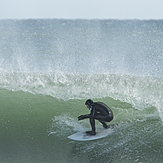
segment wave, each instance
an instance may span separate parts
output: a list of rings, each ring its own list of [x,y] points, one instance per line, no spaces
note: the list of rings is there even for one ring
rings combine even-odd
[[[0,70],[16,72],[49,72],[58,73],[62,72],[67,73],[71,72],[74,73],[95,73],[93,74],[102,73],[118,73],[140,75],[150,75],[159,77],[163,75],[162,66],[163,56],[162,45],[163,43],[162,20],[144,21],[126,20],[128,21],[120,20],[57,20],[1,20],[0,29],[0,37],[4,39],[0,39]]]
[[[118,123],[119,125],[116,132],[103,139],[100,139],[96,141],[90,141],[86,143],[75,141],[70,141],[67,137],[79,130],[86,130],[90,129],[89,120],[79,121],[78,122],[77,117],[82,114],[86,114],[90,111],[84,106],[85,99],[59,100],[53,97],[42,95],[33,95],[33,94],[21,91],[13,91],[4,89],[0,89],[1,109],[1,135],[3,142],[1,143],[4,155],[1,160],[9,162],[12,160],[21,160],[27,162],[33,161],[36,162],[47,162],[47,149],[49,155],[48,159],[52,162],[57,159],[58,163],[64,157],[59,154],[66,153],[63,162],[76,162],[84,157],[86,159],[80,162],[90,162],[89,155],[92,159],[100,155],[97,159],[97,162],[106,162],[110,159],[119,162],[118,160],[125,162],[132,162],[140,158],[141,162],[149,158],[149,152],[152,152],[152,161],[155,161],[155,156],[159,163],[162,159],[162,135],[162,127],[161,122],[157,113],[156,108],[149,107],[142,110],[134,109],[131,104],[110,98],[102,98],[94,99],[94,101],[101,101],[105,103],[113,110],[114,116],[112,123]],[[97,127],[102,127],[100,123],[96,122]],[[6,152],[11,150],[12,152],[8,153]],[[42,157],[46,159],[39,159]],[[152,146],[154,148],[148,148]],[[118,156],[114,155],[118,153]]]
[[[162,101],[163,89],[163,83],[161,78],[157,78],[144,76],[137,76],[118,74],[83,74],[79,75],[69,74],[54,74],[20,73],[0,73],[0,87],[3,88],[15,91],[19,91],[19,90],[36,94],[49,95],[58,99],[64,100],[77,99],[84,99],[93,98],[91,99],[108,97],[125,102],[130,103],[134,107],[140,110],[144,109],[146,107],[152,107],[152,106],[157,108],[160,114],[161,118],[163,117],[163,111],[162,107],[163,103]]]

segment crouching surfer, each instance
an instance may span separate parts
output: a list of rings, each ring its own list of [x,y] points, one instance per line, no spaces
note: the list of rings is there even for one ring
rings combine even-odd
[[[89,118],[91,127],[93,129],[90,131],[85,132],[90,135],[96,135],[95,120],[95,119],[102,123],[103,127],[107,129],[108,128],[108,124],[107,126],[106,122],[109,122],[113,120],[113,114],[111,109],[105,104],[101,102],[94,102],[90,99],[88,99],[85,103],[86,107],[90,110],[90,114],[84,115],[79,116],[78,119],[78,120],[82,120],[88,118]]]

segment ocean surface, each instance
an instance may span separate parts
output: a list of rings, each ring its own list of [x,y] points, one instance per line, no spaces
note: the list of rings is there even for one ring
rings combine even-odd
[[[163,160],[163,20],[80,20],[48,19],[40,20],[0,20],[0,162],[5,163],[117,163],[161,163]],[[112,110],[114,114],[114,119],[110,124],[118,123],[118,126],[111,134],[104,138],[91,141],[76,141],[68,139],[68,136],[81,130],[90,130],[89,120],[78,121],[77,116],[90,113],[84,104],[87,99],[106,103]],[[102,127],[100,123],[96,121],[96,127]]]

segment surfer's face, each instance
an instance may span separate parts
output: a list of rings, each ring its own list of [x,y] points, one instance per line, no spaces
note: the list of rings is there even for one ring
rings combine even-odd
[[[89,105],[86,105],[87,108],[89,108]]]

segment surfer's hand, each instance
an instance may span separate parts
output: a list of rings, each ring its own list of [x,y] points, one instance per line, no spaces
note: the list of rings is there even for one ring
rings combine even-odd
[[[78,117],[78,120],[82,120],[86,118],[86,115],[82,115]]]

